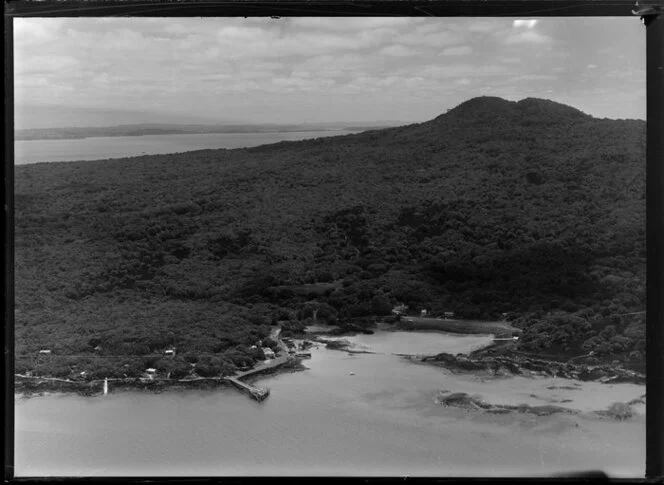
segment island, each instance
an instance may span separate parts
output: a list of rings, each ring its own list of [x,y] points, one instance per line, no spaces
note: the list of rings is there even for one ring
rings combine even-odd
[[[226,378],[262,366],[269,354],[283,352],[280,339],[303,337],[308,326],[324,323],[344,332],[371,332],[382,323],[402,329],[490,333],[505,340],[470,356],[430,355],[421,363],[469,371],[489,368],[518,373],[548,368],[561,375],[640,382],[645,368],[645,214],[644,193],[645,121],[596,119],[572,107],[532,97],[517,102],[479,96],[427,122],[331,137],[233,150],[210,150],[109,160],[38,164],[15,167],[14,369],[16,390],[39,386],[91,386],[97,393],[105,380],[155,388],[168,384],[228,385]]]

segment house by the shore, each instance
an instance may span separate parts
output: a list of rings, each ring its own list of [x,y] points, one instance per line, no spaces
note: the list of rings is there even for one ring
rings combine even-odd
[[[392,309],[392,313],[395,315],[399,316],[405,314],[408,308],[405,304],[399,304]]]

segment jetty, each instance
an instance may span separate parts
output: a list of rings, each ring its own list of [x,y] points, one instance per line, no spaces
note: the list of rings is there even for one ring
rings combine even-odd
[[[270,392],[269,388],[253,386],[242,381],[241,381],[235,377],[226,377],[226,380],[232,384],[241,391],[245,392],[258,401],[262,401],[269,396]]]
[[[275,368],[279,367],[292,360],[287,348],[283,341],[279,339],[281,328],[279,327],[272,332],[270,336],[278,342],[281,354],[277,357],[267,360],[251,369],[246,371],[237,373],[233,376],[223,378],[238,389],[246,393],[256,400],[261,401],[268,397],[270,393],[269,388],[263,387],[253,386],[241,380],[246,377],[259,374],[272,372]]]
[[[250,370],[238,373],[233,376],[225,377],[225,380],[229,382],[238,389],[245,392],[256,400],[261,401],[268,397],[270,392],[268,388],[253,386],[241,380],[242,379],[254,375],[271,372],[274,369],[284,364],[290,360],[290,356],[286,354],[258,365],[254,368]]]

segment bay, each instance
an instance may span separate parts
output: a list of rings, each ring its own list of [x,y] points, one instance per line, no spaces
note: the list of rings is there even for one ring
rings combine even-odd
[[[378,332],[373,336],[356,337],[353,343],[377,354],[352,354],[319,346],[312,349],[312,358],[304,361],[308,370],[262,378],[259,384],[271,387],[271,396],[260,404],[233,389],[169,391],[159,394],[125,391],[91,398],[60,394],[16,399],[15,467],[17,476],[531,476],[547,476],[554,473],[584,470],[603,470],[611,476],[643,477],[645,461],[645,421],[643,408],[631,420],[617,421],[593,417],[592,411],[608,407],[613,401],[628,401],[646,392],[644,385],[585,383],[556,378],[490,378],[469,374],[457,374],[435,367],[413,363],[392,354],[413,350],[419,342],[442,351],[465,352],[486,344],[488,336],[409,332]],[[489,402],[540,404],[566,399],[581,414],[541,416],[524,414],[496,415],[442,407],[434,401],[438,390],[479,394]]]

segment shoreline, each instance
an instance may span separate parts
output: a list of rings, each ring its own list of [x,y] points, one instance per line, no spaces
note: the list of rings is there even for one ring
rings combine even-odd
[[[498,376],[527,376],[558,377],[582,381],[595,381],[603,383],[631,383],[641,385],[645,385],[645,374],[616,364],[604,363],[593,365],[578,363],[572,363],[567,360],[542,359],[513,350],[514,341],[494,341],[487,345],[465,354],[456,354],[442,353],[430,355],[412,354],[395,354],[402,358],[426,365],[441,367],[457,372],[473,373],[486,372]],[[414,319],[416,327],[380,322],[373,327],[377,330],[395,332],[401,331],[446,333],[458,335],[490,335],[496,338],[502,338],[488,330],[498,328],[496,325],[505,332],[512,330],[521,331],[501,322],[476,322],[463,333],[451,331],[451,327],[455,328],[464,322],[460,320],[427,319],[433,321],[421,326]],[[330,349],[356,353],[371,353],[373,352],[353,349],[341,340]],[[341,335],[315,334],[310,337],[314,340],[319,336],[333,336],[339,338],[358,334],[354,332],[349,332]],[[318,342],[326,343],[323,339]]]
[[[514,350],[512,341],[491,341],[487,345],[465,354],[454,355],[446,353],[428,355],[416,354],[393,354],[414,363],[445,368],[454,372],[475,374],[486,373],[496,376],[560,377],[582,381],[597,381],[603,383],[622,383],[645,384],[645,374],[610,364],[591,365],[537,358]],[[85,397],[103,394],[103,380],[77,381],[41,376],[35,377],[15,374],[14,395],[30,396],[47,392],[75,393]],[[462,324],[462,320],[418,319],[415,329],[409,324],[405,327],[400,323],[375,322],[370,328],[380,331],[393,332],[433,332],[457,335],[485,335],[500,338],[490,331],[499,327],[502,331],[518,330],[502,322],[474,322],[463,332],[451,331]],[[230,386],[224,377],[199,377],[191,379],[177,379],[135,377],[107,379],[114,389],[146,391],[160,393],[167,389],[211,389]],[[355,354],[375,354],[371,351],[354,349],[346,342],[336,340],[337,344],[328,347],[326,337],[340,338],[356,335],[363,331],[353,328],[341,333],[328,331],[306,333],[298,338],[322,344],[327,348]],[[237,376],[249,382],[254,382],[263,376],[307,370],[299,358],[289,358],[275,366],[258,366]]]
[[[30,398],[54,393],[63,394],[76,394],[83,397],[91,397],[103,395],[104,380],[80,381],[73,381],[55,378],[15,375],[14,388],[14,398]],[[110,386],[109,394],[115,391],[135,391],[159,393],[169,390],[212,389],[233,387],[224,377],[199,377],[194,379],[138,378],[120,378],[108,379]],[[277,366],[257,370],[246,377],[246,382],[254,382],[262,377],[302,371],[307,369],[298,359],[294,359]]]

